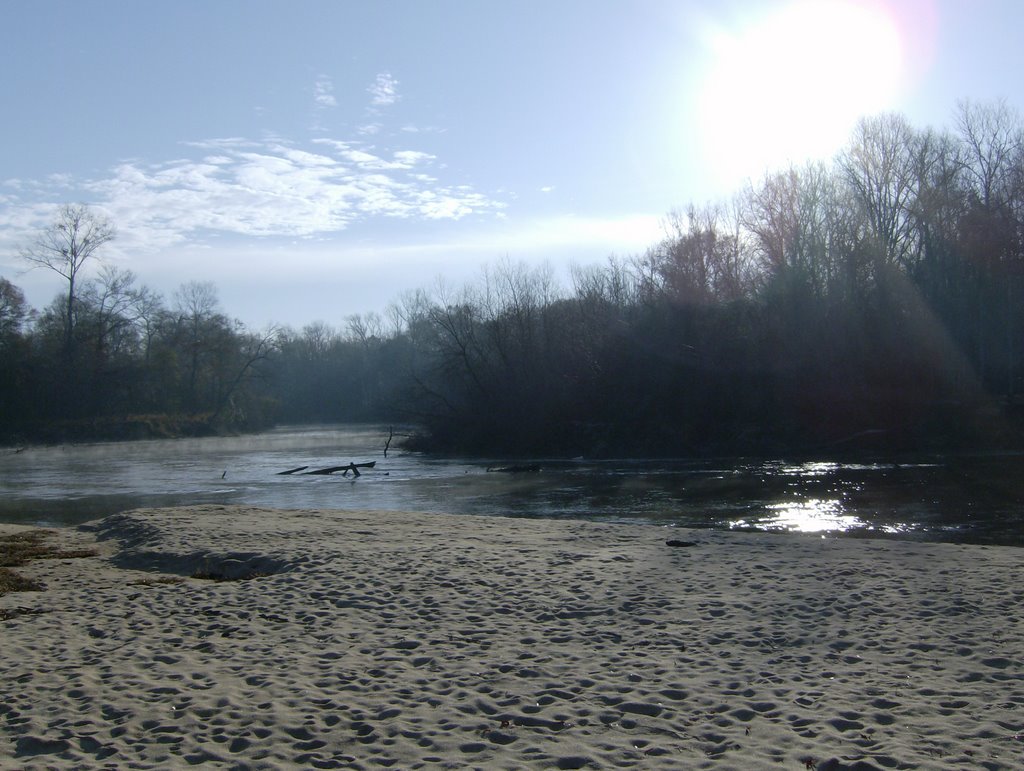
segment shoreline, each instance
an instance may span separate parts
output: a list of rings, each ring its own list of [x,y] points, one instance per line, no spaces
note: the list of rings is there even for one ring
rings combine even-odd
[[[99,548],[98,557],[33,562],[17,571],[43,581],[47,591],[0,596],[0,608],[29,607],[42,611],[4,620],[0,676],[4,689],[0,764],[26,768],[125,767],[152,768],[199,763],[212,768],[770,768],[1017,768],[1024,764],[1024,588],[1018,586],[1024,551],[1010,547],[695,530],[573,521],[352,511],[280,511],[241,506],[208,505],[135,511],[54,533],[61,545]],[[668,547],[670,538],[694,543]]]

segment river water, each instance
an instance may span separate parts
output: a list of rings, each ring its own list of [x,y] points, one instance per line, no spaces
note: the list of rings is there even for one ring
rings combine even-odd
[[[0,449],[0,521],[55,526],[73,525],[132,508],[203,503],[245,504],[281,508],[397,510],[543,518],[572,518],[706,528],[746,529],[962,542],[1024,545],[1024,454],[1006,455],[872,459],[855,463],[830,460],[720,459],[697,461],[576,460],[540,461],[540,470],[515,473],[488,471],[486,462],[461,458],[433,458],[392,449],[384,457],[387,430],[374,425],[283,427],[260,435]],[[375,461],[357,477],[278,473],[301,466],[314,468]]]

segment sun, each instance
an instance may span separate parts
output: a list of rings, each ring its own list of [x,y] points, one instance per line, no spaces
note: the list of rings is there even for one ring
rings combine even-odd
[[[717,26],[704,30],[709,62],[698,87],[697,112],[702,160],[714,187],[737,186],[764,173],[812,159],[828,159],[845,144],[857,119],[895,107],[902,88],[904,65],[903,48],[897,23],[881,2],[841,0],[804,0],[773,7],[769,13],[744,19],[728,27]]]

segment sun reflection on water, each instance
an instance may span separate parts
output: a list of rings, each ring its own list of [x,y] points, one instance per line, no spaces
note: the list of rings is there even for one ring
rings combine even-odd
[[[842,499],[810,498],[805,500],[780,502],[766,505],[764,516],[739,520],[732,523],[731,529],[748,529],[771,530],[794,533],[850,532],[857,530],[873,530],[883,533],[896,533],[901,531],[899,527],[874,525],[857,516],[846,513]]]
[[[784,466],[781,470],[781,474],[792,475],[797,475],[803,477],[818,477],[837,472],[840,468],[839,464],[832,462],[810,462],[795,466]]]
[[[793,532],[820,532],[834,530],[844,531],[865,526],[865,522],[858,517],[844,513],[842,501],[835,499],[811,499],[803,501],[770,504],[767,508],[770,512],[769,519],[774,527]]]

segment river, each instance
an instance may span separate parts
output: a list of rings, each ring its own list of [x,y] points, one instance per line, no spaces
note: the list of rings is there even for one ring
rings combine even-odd
[[[0,521],[55,526],[73,525],[132,508],[207,503],[242,504],[289,509],[334,509],[403,510],[496,516],[567,518],[705,528],[747,529],[943,541],[1024,545],[1024,454],[875,459],[861,461],[760,459],[656,460],[540,460],[540,470],[515,473],[489,472],[487,463],[476,459],[427,457],[393,448],[384,456],[387,431],[376,425],[284,427],[258,435],[0,449]],[[302,465],[311,469],[373,461],[359,476],[278,474]]]

